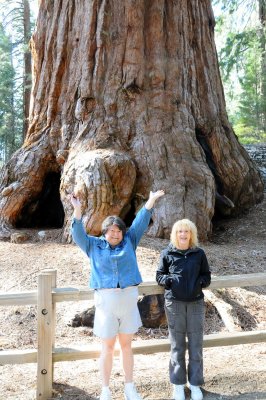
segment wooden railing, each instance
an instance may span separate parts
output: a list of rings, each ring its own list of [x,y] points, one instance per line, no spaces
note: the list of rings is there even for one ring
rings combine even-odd
[[[53,369],[55,362],[87,359],[97,357],[100,353],[100,349],[94,346],[88,346],[85,348],[56,348],[54,339],[56,326],[56,302],[89,300],[93,299],[93,290],[87,289],[82,290],[74,288],[56,288],[56,270],[43,270],[38,277],[38,291],[0,294],[0,306],[5,306],[37,304],[37,323],[38,327],[37,344],[37,349],[25,350],[8,350],[0,352],[0,364],[14,364],[37,363],[37,384],[36,399],[45,400],[52,396]],[[266,330],[258,331],[225,333],[204,335],[203,347],[228,346],[242,344],[264,342],[266,341]],[[208,289],[213,289],[235,287],[260,286],[266,284],[266,273],[251,274],[214,277],[211,284]],[[151,340],[146,340],[133,342],[133,352],[136,354],[147,354],[170,351],[170,345],[168,339]],[[160,287],[154,282],[144,282],[139,287],[139,295],[150,295],[163,293],[164,289]],[[115,355],[119,355],[119,350],[115,350]]]

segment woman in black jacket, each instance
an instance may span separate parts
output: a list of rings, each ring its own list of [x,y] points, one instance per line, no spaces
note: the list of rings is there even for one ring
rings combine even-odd
[[[203,396],[199,386],[204,383],[203,374],[203,359],[202,354],[203,334],[204,316],[205,312],[202,288],[209,286],[211,279],[211,275],[207,259],[203,250],[198,247],[197,229],[194,223],[187,219],[176,221],[173,226],[171,234],[170,243],[166,249],[162,251],[156,277],[158,284],[165,287],[165,307],[168,324],[171,347],[171,358],[169,364],[170,381],[174,384],[173,398],[176,400],[185,400],[184,386],[187,382],[187,374],[191,395],[191,400],[202,400]],[[188,351],[189,357],[188,366],[186,369],[185,351],[186,353],[186,335],[188,339]]]

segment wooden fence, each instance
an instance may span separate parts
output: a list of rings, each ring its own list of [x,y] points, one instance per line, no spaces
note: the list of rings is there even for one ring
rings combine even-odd
[[[38,291],[0,294],[0,306],[5,306],[37,304],[37,349],[23,350],[9,350],[0,352],[0,365],[9,364],[37,363],[37,382],[36,399],[45,400],[52,396],[53,369],[55,362],[87,359],[98,357],[100,353],[100,349],[94,346],[79,348],[55,348],[56,310],[56,303],[66,301],[93,300],[93,290],[87,289],[82,290],[74,288],[56,288],[56,270],[43,270],[38,277]],[[204,335],[204,347],[209,347],[226,346],[251,343],[266,342],[266,330],[261,331],[239,332]],[[251,274],[213,277],[209,289],[236,287],[260,286],[266,284],[266,273],[257,273]],[[170,345],[168,339],[152,339],[133,342],[133,352],[136,354],[148,354],[160,352],[170,352]],[[163,293],[164,289],[160,287],[154,282],[144,282],[139,287],[139,295],[150,295]],[[119,350],[115,350],[115,354],[119,355]]]

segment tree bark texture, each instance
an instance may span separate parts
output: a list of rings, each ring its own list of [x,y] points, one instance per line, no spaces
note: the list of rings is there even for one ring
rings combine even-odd
[[[27,225],[27,216],[33,213],[44,190],[44,182],[48,175],[60,174],[60,195],[64,210],[64,238],[70,241],[69,228],[72,212],[69,195],[73,190],[81,198],[87,230],[94,234],[99,234],[102,220],[108,215],[116,214],[129,221],[148,196],[150,190],[164,189],[166,194],[156,205],[149,231],[152,236],[167,237],[176,219],[187,217],[197,224],[201,239],[206,239],[211,230],[211,222],[219,201],[225,202],[226,210],[220,207],[220,211],[229,215],[235,214],[261,200],[263,195],[263,184],[257,169],[237,139],[228,121],[214,40],[214,19],[210,0],[75,0],[42,0],[40,6],[37,27],[31,42],[34,64],[33,87],[29,129],[25,142],[2,171],[1,186],[1,224],[3,236],[20,221]]]
[[[264,100],[262,104],[261,121],[261,126],[262,130],[266,131],[266,1],[264,0],[258,0],[259,16],[260,23],[261,25],[259,34],[260,36],[261,61],[261,85],[260,89],[261,97]]]
[[[30,8],[28,0],[23,0],[23,17],[24,39],[25,50],[24,55],[24,62],[23,85],[23,92],[24,114],[24,121],[23,134],[23,138],[25,138],[28,128],[29,112],[31,93],[31,54],[30,49],[28,49],[31,34],[30,19]]]

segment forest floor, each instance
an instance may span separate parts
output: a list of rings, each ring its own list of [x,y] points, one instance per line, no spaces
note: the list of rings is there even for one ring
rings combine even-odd
[[[0,241],[0,292],[17,292],[37,289],[37,276],[43,269],[52,268],[57,270],[57,287],[86,287],[89,273],[88,263],[81,251],[74,245],[60,243],[61,230],[47,230],[45,242],[39,242],[36,230],[29,230],[29,241],[22,244]],[[259,343],[204,349],[205,384],[203,388],[206,400],[266,400],[266,355],[265,343]],[[266,256],[266,199],[239,218],[230,219],[216,222],[211,241],[202,244],[208,257],[213,276],[265,272]],[[53,393],[53,398],[67,400],[73,399],[86,400],[95,400],[99,394],[100,387],[99,383],[98,360],[92,359],[83,361],[61,362],[55,364]],[[36,306],[0,307],[0,350],[36,348],[37,329]],[[237,331],[261,330],[266,328],[265,310],[266,300],[266,286],[225,289],[219,291],[219,296],[234,308],[233,318]],[[159,353],[150,355],[135,355],[135,382],[144,399],[157,400],[170,399],[172,390],[168,380],[169,353]],[[36,363],[22,365],[5,365],[0,367],[0,399],[13,400],[32,400],[36,398]],[[84,302],[57,303],[56,347],[67,347],[91,344],[99,345],[99,340],[92,335],[91,328],[85,327],[71,328],[71,321],[75,314],[86,309],[91,304]],[[168,240],[155,239],[145,236],[138,247],[137,256],[144,281],[154,281],[160,252],[167,244]],[[226,328],[218,313],[206,302],[207,308],[205,333],[213,333],[226,332]],[[123,399],[123,375],[118,357],[114,362],[111,387],[115,399]],[[167,326],[160,329],[141,328],[135,339],[167,338]]]

